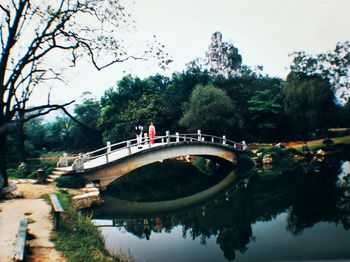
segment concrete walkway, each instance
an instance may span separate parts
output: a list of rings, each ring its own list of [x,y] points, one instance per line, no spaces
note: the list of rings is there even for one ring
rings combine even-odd
[[[53,229],[53,225],[51,215],[51,207],[42,199],[14,199],[12,200],[8,200],[0,203],[0,261],[5,262],[12,261],[14,243],[15,243],[20,220],[27,216],[30,222],[28,225],[28,236],[27,245],[30,251],[26,261],[48,261],[58,262],[65,261],[64,257],[54,249],[54,244],[49,240]],[[28,190],[36,191],[36,185],[28,184]]]

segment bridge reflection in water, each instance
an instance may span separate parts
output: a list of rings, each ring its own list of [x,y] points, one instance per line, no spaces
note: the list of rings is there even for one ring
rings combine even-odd
[[[337,186],[342,162],[338,160],[316,174],[306,173],[299,167],[292,172],[280,174],[279,169],[272,176],[265,176],[258,172],[251,172],[246,180],[233,180],[203,201],[185,201],[191,207],[176,205],[173,209],[166,207],[156,208],[144,203],[128,203],[136,207],[137,212],[125,207],[122,213],[116,206],[122,203],[107,198],[107,206],[95,210],[95,222],[106,237],[107,248],[111,251],[130,250],[137,260],[162,261],[225,261],[237,259],[241,261],[294,260],[327,260],[350,259],[348,244],[350,240],[350,184]],[[162,205],[162,201],[153,204]]]
[[[222,201],[222,199],[215,198],[215,200],[212,200],[213,197],[231,186],[235,181],[237,176],[235,172],[232,172],[225,177],[222,181],[208,189],[193,195],[173,200],[150,202],[129,201],[120,199],[106,195],[103,199],[108,203],[113,203],[113,205],[105,205],[98,209],[106,215],[136,216],[151,215],[167,213],[174,213],[178,214],[182,210],[199,204],[203,202],[206,203],[196,208],[199,210],[205,210],[218,203],[218,201]],[[225,200],[227,201],[233,189],[233,188],[225,192]],[[242,184],[241,182],[236,184],[238,186]],[[248,184],[248,179],[244,180]]]

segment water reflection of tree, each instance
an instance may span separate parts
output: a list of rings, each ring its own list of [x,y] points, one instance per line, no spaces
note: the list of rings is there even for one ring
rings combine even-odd
[[[343,193],[341,189],[336,186],[336,176],[334,175],[336,168],[324,165],[320,171],[316,173],[300,174],[296,174],[294,177],[293,186],[289,191],[290,197],[293,201],[288,211],[287,224],[287,230],[291,232],[294,235],[298,235],[306,228],[308,228],[320,222],[332,222],[337,223],[342,221],[342,217],[345,215],[343,210],[339,209],[337,202],[341,201]]]
[[[350,195],[349,188],[340,188],[336,186],[336,182],[339,166],[334,164],[324,164],[321,169],[317,168],[316,172],[305,172],[305,167],[299,167],[289,173],[280,173],[277,169],[274,174],[270,169],[268,175],[260,174],[251,176],[247,187],[243,186],[237,189],[232,190],[229,197],[222,196],[218,197],[217,204],[190,210],[186,213],[167,215],[161,216],[163,229],[170,233],[174,226],[181,226],[183,237],[190,237],[194,239],[199,239],[201,244],[205,245],[210,237],[214,236],[226,259],[234,261],[237,251],[244,254],[250,241],[254,239],[252,228],[253,224],[260,221],[269,221],[284,212],[288,211],[287,222],[287,230],[294,235],[299,234],[305,229],[323,221],[337,223],[342,223],[345,229],[349,228],[350,216]],[[142,238],[145,237],[144,226],[140,228],[134,227],[126,220],[128,224],[126,230]],[[151,232],[160,232],[152,222],[148,225]]]

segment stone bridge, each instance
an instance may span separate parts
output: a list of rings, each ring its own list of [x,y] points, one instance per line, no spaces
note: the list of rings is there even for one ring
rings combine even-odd
[[[149,164],[171,158],[175,158],[183,156],[200,156],[214,160],[218,162],[222,161],[236,164],[236,153],[245,149],[245,145],[228,140],[225,136],[219,137],[207,135],[202,135],[199,130],[197,134],[179,134],[171,135],[167,132],[166,136],[162,136],[156,137],[153,144],[146,136],[142,143],[142,149],[137,143],[136,139],[120,142],[112,145],[108,142],[106,147],[84,154],[80,154],[71,166],[68,166],[68,160],[64,158],[61,159],[56,170],[62,174],[78,175],[88,180],[96,182],[100,184],[101,188],[105,188],[109,184],[120,177],[136,169]]]

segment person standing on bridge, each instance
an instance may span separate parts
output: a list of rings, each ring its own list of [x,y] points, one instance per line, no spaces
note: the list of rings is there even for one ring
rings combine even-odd
[[[153,122],[150,122],[149,128],[148,131],[150,142],[150,144],[154,144],[154,139],[156,134],[156,130],[154,125]]]
[[[140,123],[135,126],[135,131],[137,142],[138,148],[140,149],[142,148],[141,143],[142,145],[142,137],[143,131],[143,127]]]

